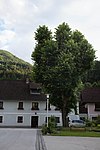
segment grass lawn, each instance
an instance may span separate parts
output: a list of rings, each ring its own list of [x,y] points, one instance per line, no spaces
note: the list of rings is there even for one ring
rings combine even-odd
[[[100,132],[89,131],[77,130],[79,129],[76,130],[64,129],[65,130],[61,129],[63,130],[59,131],[56,133],[51,134],[51,135],[58,136],[74,136],[87,137],[100,137]]]

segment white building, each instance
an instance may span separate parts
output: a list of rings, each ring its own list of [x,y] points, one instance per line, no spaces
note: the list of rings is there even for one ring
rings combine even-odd
[[[83,118],[91,120],[96,120],[99,115],[100,117],[100,87],[92,87],[84,89],[81,93],[81,97],[80,112],[80,117]]]
[[[41,89],[40,85],[35,83],[18,80],[12,81],[2,80],[4,81],[0,81],[0,127],[38,127],[43,125],[44,124],[45,124],[47,116],[46,103],[47,99],[45,94],[41,93]],[[52,115],[56,117],[57,124],[58,126],[62,126],[62,119],[60,111],[56,110],[54,106],[51,106],[49,110],[48,111],[48,117],[50,117]]]

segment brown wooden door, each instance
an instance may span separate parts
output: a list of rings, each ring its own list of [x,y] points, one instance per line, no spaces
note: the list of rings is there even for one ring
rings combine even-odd
[[[32,116],[31,119],[31,127],[36,128],[38,127],[38,116]]]

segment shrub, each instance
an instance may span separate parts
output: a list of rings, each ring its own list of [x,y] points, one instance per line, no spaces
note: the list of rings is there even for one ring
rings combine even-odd
[[[92,121],[88,120],[86,120],[86,127],[92,127]]]
[[[100,115],[99,115],[96,120],[97,125],[100,124]]]
[[[57,126],[56,121],[54,116],[51,116],[49,119],[48,124],[48,128],[46,124],[42,126],[42,134],[46,135],[47,133],[51,134],[52,133],[56,133],[56,128]]]
[[[48,127],[48,133],[52,133],[56,132],[56,128],[57,126],[56,121],[54,116],[52,116],[49,118]]]
[[[100,124],[99,124],[97,126],[100,130]]]
[[[48,129],[46,124],[42,126],[42,134],[45,135],[48,133]]]
[[[92,123],[93,124],[90,126],[95,127],[97,126],[96,120],[93,120]]]

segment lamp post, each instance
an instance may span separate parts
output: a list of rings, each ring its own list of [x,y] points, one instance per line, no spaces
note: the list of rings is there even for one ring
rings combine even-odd
[[[48,126],[48,111],[49,99],[49,94],[47,94],[47,128]]]

